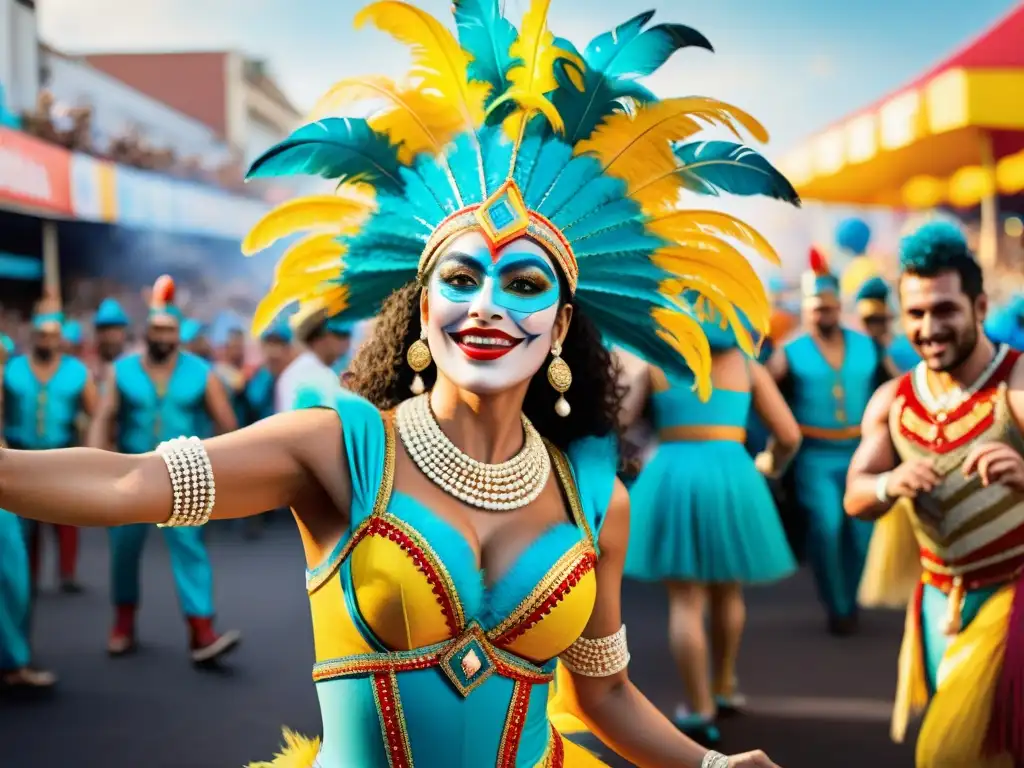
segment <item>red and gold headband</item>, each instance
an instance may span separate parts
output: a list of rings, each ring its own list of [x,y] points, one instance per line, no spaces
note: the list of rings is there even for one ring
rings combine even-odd
[[[579,268],[571,246],[558,228],[544,216],[534,211],[529,210],[515,181],[510,179],[482,203],[468,206],[450,215],[436,227],[421,255],[418,270],[419,280],[424,280],[447,245],[458,236],[470,231],[481,231],[494,251],[521,236],[526,236],[536,241],[558,264],[566,278],[570,292],[574,294],[578,283]]]

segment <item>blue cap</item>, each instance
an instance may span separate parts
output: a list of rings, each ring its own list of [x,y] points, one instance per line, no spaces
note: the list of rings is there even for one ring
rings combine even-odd
[[[185,344],[192,343],[198,338],[204,335],[206,331],[205,325],[200,321],[190,318],[182,319],[180,335],[181,342]]]
[[[275,340],[287,343],[291,343],[293,339],[293,333],[287,320],[280,318],[261,334],[261,341],[268,341]]]
[[[339,316],[335,316],[327,319],[324,327],[327,332],[342,335],[351,335],[356,324],[356,322],[348,319],[344,319]]]
[[[33,316],[32,325],[34,329],[41,330],[51,327],[60,327],[62,330],[64,323],[64,317],[63,312],[55,311],[53,312],[45,312],[37,313]]]
[[[63,335],[65,340],[70,344],[75,345],[79,345],[83,343],[83,335],[81,325],[77,320],[67,320],[63,326]]]
[[[890,293],[890,289],[885,280],[878,276],[873,276],[865,281],[859,289],[856,295],[855,300],[859,301],[864,300],[876,300],[884,302],[888,301]]]
[[[102,301],[97,310],[94,317],[94,326],[97,328],[120,327],[126,327],[130,324],[129,319],[120,304],[115,300],[111,298],[107,298]]]

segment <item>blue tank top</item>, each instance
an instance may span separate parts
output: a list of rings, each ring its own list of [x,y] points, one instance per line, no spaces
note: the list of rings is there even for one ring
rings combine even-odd
[[[746,427],[751,405],[751,393],[717,388],[713,390],[710,399],[702,403],[688,382],[674,382],[670,389],[652,394],[653,419],[655,427],[659,429],[680,426],[709,426]]]
[[[21,355],[11,360],[4,369],[4,437],[10,446],[22,449],[48,449],[70,447],[77,442],[76,420],[81,408],[82,394],[88,380],[88,370],[82,362],[71,356],[62,355],[54,374],[46,383],[41,382],[33,372],[27,355]]]
[[[785,345],[786,357],[794,389],[791,407],[799,425],[820,429],[837,430],[858,426],[873,392],[879,361],[877,346],[869,336],[844,328],[845,350],[843,363],[837,370],[829,364],[810,335],[801,335]]]
[[[114,362],[115,381],[119,399],[118,426],[118,449],[125,453],[138,454],[154,450],[160,442],[182,436],[204,436],[208,419],[205,402],[207,383],[212,370],[209,364],[193,354],[182,351],[164,391],[160,393],[144,367],[141,354],[134,354]]]

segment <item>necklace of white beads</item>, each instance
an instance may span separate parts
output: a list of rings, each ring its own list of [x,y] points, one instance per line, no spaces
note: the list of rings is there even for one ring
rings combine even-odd
[[[453,444],[440,427],[430,407],[429,394],[425,393],[400,404],[396,411],[396,423],[400,437],[407,452],[421,472],[448,494],[471,506],[487,510],[502,511],[517,509],[528,505],[538,497],[548,480],[551,470],[551,459],[542,438],[526,416],[522,415],[524,444],[520,452],[506,462],[495,464],[487,464],[471,458]]]

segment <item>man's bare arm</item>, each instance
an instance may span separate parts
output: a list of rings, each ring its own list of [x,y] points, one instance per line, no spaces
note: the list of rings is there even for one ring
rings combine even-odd
[[[889,413],[894,402],[899,380],[891,380],[880,387],[871,398],[863,416],[861,441],[852,459],[848,472],[844,506],[846,513],[859,519],[873,520],[882,516],[891,508],[893,500],[879,493],[878,485],[880,476],[896,467],[898,460],[892,441],[889,426]]]
[[[113,450],[116,417],[119,409],[119,397],[113,367],[107,373],[106,378],[98,404],[90,422],[86,434],[86,445],[90,447],[105,450]]]

